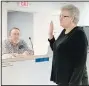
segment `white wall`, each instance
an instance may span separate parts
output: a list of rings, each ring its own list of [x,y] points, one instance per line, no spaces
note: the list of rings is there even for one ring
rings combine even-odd
[[[7,11],[6,4],[2,4],[2,40],[6,39],[7,37]]]
[[[80,5],[80,19],[78,25],[85,26],[89,26],[89,19],[88,21],[89,17],[89,2],[84,2],[83,5]]]
[[[44,13],[35,13],[34,16],[34,46],[35,54],[46,54],[47,53],[48,41],[47,42],[48,36],[49,22],[49,20],[48,16],[49,18],[48,14]]]

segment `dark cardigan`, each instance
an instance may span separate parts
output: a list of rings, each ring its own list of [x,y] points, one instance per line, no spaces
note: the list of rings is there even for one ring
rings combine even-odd
[[[80,27],[76,26],[75,28],[71,30],[68,34],[65,34],[65,29],[62,31],[60,35],[57,39],[56,41],[54,37],[52,38],[54,39],[49,40],[48,38],[49,43],[50,41],[50,46],[53,51],[53,59],[52,66],[51,77],[51,81],[53,81],[57,84],[70,84],[79,85],[81,81],[84,69],[85,64],[86,66],[87,52],[87,48],[88,42],[85,34],[82,27]]]

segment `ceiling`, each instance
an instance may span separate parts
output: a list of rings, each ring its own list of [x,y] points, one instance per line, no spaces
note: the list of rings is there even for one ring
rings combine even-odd
[[[74,4],[80,8],[82,4],[83,5],[85,3],[81,2],[28,2],[29,6],[27,7],[23,7],[19,5],[19,2],[3,2],[2,5],[3,3],[2,7],[3,5],[2,9],[4,6],[9,12],[18,11],[31,12],[44,12],[55,11],[53,10],[59,11],[60,7],[66,4]]]

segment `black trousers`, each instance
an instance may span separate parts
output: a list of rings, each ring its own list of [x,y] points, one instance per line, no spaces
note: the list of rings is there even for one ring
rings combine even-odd
[[[87,67],[85,65],[84,72],[82,80],[82,85],[88,85],[89,83],[88,82],[88,78]]]
[[[87,68],[85,65],[84,70],[84,71],[81,83],[80,85],[84,85],[88,86],[89,85],[88,81],[88,77]],[[60,84],[59,82],[58,86],[75,86],[76,85],[71,84]],[[77,84],[76,86],[79,86]]]

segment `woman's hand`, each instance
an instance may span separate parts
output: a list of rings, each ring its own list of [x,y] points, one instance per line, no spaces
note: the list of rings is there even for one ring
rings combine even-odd
[[[52,20],[50,23],[49,31],[48,35],[49,33],[49,39],[52,39],[53,38],[53,34],[54,26]]]
[[[29,55],[28,51],[25,51],[22,55],[26,56]]]

